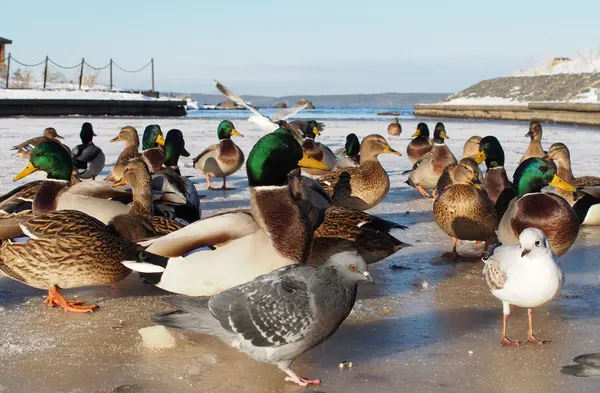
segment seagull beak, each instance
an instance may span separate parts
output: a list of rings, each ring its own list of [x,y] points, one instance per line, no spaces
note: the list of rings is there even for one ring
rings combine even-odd
[[[244,136],[240,133],[234,128],[234,130],[233,128],[231,134],[235,136],[243,137]]]
[[[522,258],[527,255],[532,251],[528,249],[523,249],[522,253],[521,254],[521,258]]]
[[[165,140],[162,134],[159,134],[156,139],[156,143],[162,146],[166,145],[165,144]]]
[[[27,166],[19,173],[14,177],[13,181],[17,181],[28,176],[29,175],[37,171],[38,170],[30,161]]]
[[[476,160],[477,164],[480,164],[486,160],[486,156],[484,152],[485,151],[480,151],[476,157],[475,158],[475,162]]]
[[[374,279],[373,278],[368,271],[366,271],[362,273],[364,277],[364,280],[370,282],[372,284],[374,283]]]
[[[126,181],[125,180],[123,176],[121,179],[117,181],[112,184],[112,187],[117,187],[127,185]]]

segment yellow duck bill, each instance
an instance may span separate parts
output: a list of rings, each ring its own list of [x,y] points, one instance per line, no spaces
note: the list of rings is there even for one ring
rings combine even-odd
[[[328,166],[321,162],[311,157],[305,152],[304,151],[302,159],[298,162],[298,166],[302,168],[308,168],[326,170],[332,170]]]
[[[27,166],[19,173],[14,177],[13,181],[17,181],[24,178],[37,171],[39,170],[30,162],[29,162]]]

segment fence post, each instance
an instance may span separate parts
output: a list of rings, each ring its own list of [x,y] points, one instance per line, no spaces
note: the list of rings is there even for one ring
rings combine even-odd
[[[43,89],[46,89],[47,80],[48,68],[48,56],[46,56],[45,63],[44,76]]]
[[[154,58],[151,58],[151,70],[152,88],[153,93],[155,90],[155,86],[154,69]]]
[[[9,53],[8,56],[7,60],[6,77],[6,84],[5,88],[7,89],[9,88],[10,70],[11,57],[11,53]]]
[[[110,68],[109,66],[110,74],[110,79],[109,90],[111,90],[112,92],[113,86],[113,61],[111,57],[110,62]]]
[[[79,89],[81,90],[82,85],[83,73],[84,69],[84,65],[85,61],[84,58],[82,58],[80,74],[79,81]]]

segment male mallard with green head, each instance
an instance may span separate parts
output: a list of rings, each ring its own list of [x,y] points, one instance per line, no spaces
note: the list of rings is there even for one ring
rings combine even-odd
[[[541,158],[529,158],[520,164],[514,175],[513,184],[517,195],[510,203],[499,224],[498,231],[499,241],[504,244],[518,244],[520,233],[527,228],[534,227],[543,231],[547,236],[553,251],[558,257],[567,252],[576,239],[579,228],[579,218],[574,210],[565,199],[553,193],[547,192],[541,192],[542,188],[549,186],[571,192],[576,192],[575,188],[559,177],[548,162]]]
[[[438,181],[446,167],[457,162],[455,157],[444,142],[448,137],[443,123],[439,122],[436,126],[434,132],[433,146],[430,151],[423,156],[413,167],[409,174],[409,178],[407,184],[415,188],[424,196],[428,198],[435,197],[435,193]],[[435,190],[431,196],[425,190]]]
[[[329,197],[318,187],[310,188],[310,182],[301,182],[298,177],[289,175],[290,171],[300,167],[314,166],[325,169],[324,165],[308,157],[290,130],[279,129],[262,137],[253,148],[246,163],[251,199],[251,210],[235,210],[204,219],[163,237],[144,243],[150,245],[146,251],[169,257],[169,263],[158,267],[161,274],[146,274],[156,271],[157,267],[134,262],[125,264],[132,269],[141,272],[145,278],[161,288],[173,292],[193,296],[208,296],[248,281],[257,276],[287,265],[306,262],[312,246],[314,227],[319,225],[310,219],[323,215],[313,211],[328,208]],[[209,247],[206,251],[192,252],[201,247]]]
[[[162,131],[159,125],[155,124],[149,125],[145,128],[142,138],[142,150],[141,154],[142,158],[146,163],[151,174],[157,173],[162,168],[164,161],[164,155],[163,148],[165,144],[165,139]]]
[[[132,272],[121,264],[126,260],[151,261],[158,263],[166,259],[144,252],[142,247],[120,236],[115,231],[98,220],[81,212],[65,210],[58,212],[51,212],[29,215],[14,223],[14,229],[18,231],[13,239],[2,239],[0,247],[0,274],[33,287],[48,290],[48,295],[44,301],[50,306],[60,306],[64,311],[79,312],[92,312],[98,305],[84,305],[82,301],[68,301],[60,294],[59,289],[67,289],[88,286],[107,285],[122,280]]]
[[[208,189],[213,189],[210,182],[211,177],[223,178],[222,190],[227,190],[226,183],[226,177],[231,175],[240,169],[244,161],[244,155],[242,151],[231,139],[232,136],[238,136],[243,137],[243,135],[236,130],[232,122],[228,120],[224,120],[219,125],[217,129],[217,135],[219,140],[218,144],[211,145],[201,152],[193,161],[195,169],[206,177],[207,185]]]
[[[453,239],[453,251],[445,254],[441,257],[455,259],[462,258],[457,252],[457,240],[486,241],[486,250],[490,243],[496,239],[495,230],[498,224],[496,211],[485,190],[481,189],[481,184],[479,173],[473,168],[474,160],[470,158],[463,158],[452,171],[453,184],[443,190],[433,204],[433,214],[437,225]]]
[[[360,150],[360,167],[341,168],[334,170],[318,179],[324,190],[331,196],[333,205],[358,210],[367,210],[375,206],[383,200],[388,193],[390,184],[388,175],[378,159],[379,154],[386,153],[400,156],[401,154],[392,148],[383,136],[372,133],[363,139]]]
[[[428,127],[426,123],[421,122],[417,126],[417,128],[415,132],[412,136],[414,139],[408,144],[407,149],[407,154],[410,161],[412,165],[413,165],[423,157],[427,153],[432,149],[432,142],[430,139],[430,132]]]
[[[483,183],[484,188],[487,192],[491,200],[495,205],[502,193],[506,190],[512,190],[513,186],[507,176],[504,166],[505,158],[504,151],[498,139],[493,136],[486,136],[481,141],[479,145],[479,151],[476,158],[477,164],[485,162],[487,169]]]
[[[354,167],[359,166],[360,162],[360,142],[356,134],[352,133],[346,136],[346,141],[344,147],[336,151],[337,164],[336,168]]]

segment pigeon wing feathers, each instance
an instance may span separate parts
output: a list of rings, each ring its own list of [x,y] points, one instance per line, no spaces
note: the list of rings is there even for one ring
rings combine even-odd
[[[209,300],[209,309],[214,316],[226,330],[241,335],[255,346],[260,347],[275,347],[300,341],[307,336],[316,318],[311,307],[311,295],[304,281],[286,273],[299,267],[293,266],[288,266],[237,287],[232,288],[216,295]]]

